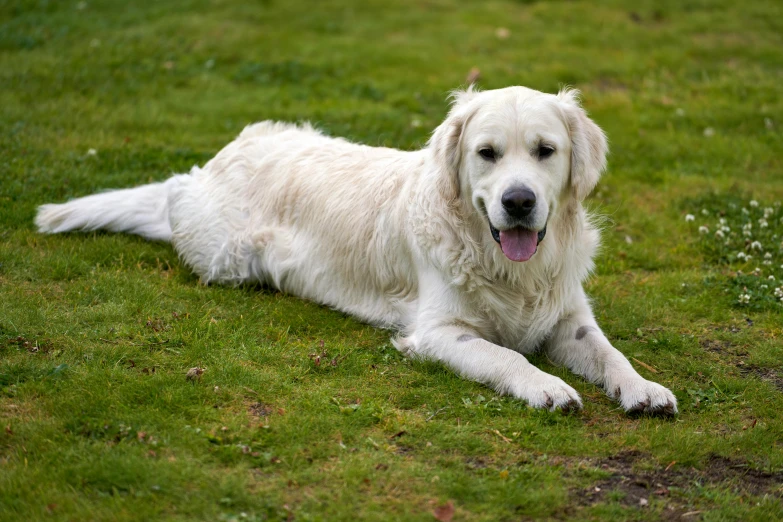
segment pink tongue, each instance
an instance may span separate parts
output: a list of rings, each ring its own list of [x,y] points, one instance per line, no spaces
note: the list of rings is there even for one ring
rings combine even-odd
[[[501,248],[506,257],[513,261],[526,261],[530,259],[536,251],[537,247],[537,232],[519,227],[508,230],[500,231],[500,240]]]

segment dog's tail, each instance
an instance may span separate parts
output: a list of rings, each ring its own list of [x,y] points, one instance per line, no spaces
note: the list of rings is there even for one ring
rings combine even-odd
[[[169,217],[169,192],[184,176],[179,175],[164,182],[149,184],[135,188],[109,191],[77,199],[61,204],[47,204],[39,207],[35,222],[40,232],[53,234],[76,230],[89,231],[98,229],[136,234],[152,240],[170,241],[172,233]]]

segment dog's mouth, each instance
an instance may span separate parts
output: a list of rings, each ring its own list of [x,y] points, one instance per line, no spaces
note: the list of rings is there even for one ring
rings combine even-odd
[[[489,226],[493,238],[500,246],[505,256],[509,259],[516,262],[522,262],[527,261],[537,252],[537,247],[544,238],[546,234],[546,225],[542,230],[538,231],[533,230],[523,227],[516,227],[506,230],[500,231],[493,226],[490,221]]]

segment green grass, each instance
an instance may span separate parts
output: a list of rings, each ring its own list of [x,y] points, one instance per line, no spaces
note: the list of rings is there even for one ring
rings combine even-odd
[[[728,247],[713,240],[720,211],[739,235],[747,217],[736,210],[758,199],[757,213],[783,199],[783,91],[783,4],[777,1],[549,2],[519,1],[215,1],[187,0],[120,2],[0,1],[0,520],[434,520],[434,514],[455,520],[592,519],[774,520],[783,518],[783,420],[779,414],[783,387],[783,309],[764,277],[783,279],[783,223],[771,219],[762,239],[775,264],[743,263],[735,254],[753,249],[738,235]],[[672,388],[681,403],[677,419],[629,418],[597,388],[535,356],[532,361],[575,386],[585,400],[585,411],[568,416],[537,411],[459,378],[438,365],[406,361],[389,345],[389,335],[322,307],[265,289],[200,286],[168,245],[104,233],[40,236],[31,225],[36,205],[160,179],[203,163],[251,122],[263,119],[310,120],[330,133],[371,144],[417,149],[446,112],[445,93],[461,84],[474,66],[484,89],[520,84],[551,92],[568,83],[582,89],[587,110],[611,138],[610,168],[588,204],[607,218],[597,271],[588,284],[600,325],[643,375]],[[185,378],[191,367],[206,368],[200,379]]]

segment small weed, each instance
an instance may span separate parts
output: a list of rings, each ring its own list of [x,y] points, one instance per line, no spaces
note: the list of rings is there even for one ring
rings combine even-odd
[[[503,399],[497,396],[493,396],[488,399],[481,394],[477,394],[474,398],[464,397],[462,399],[463,406],[468,410],[472,410],[476,409],[496,413],[502,412],[503,408]]]
[[[732,402],[738,399],[740,395],[728,395],[722,391],[716,386],[704,389],[688,389],[687,392],[692,402],[693,408],[712,408],[720,404],[728,402]]]

